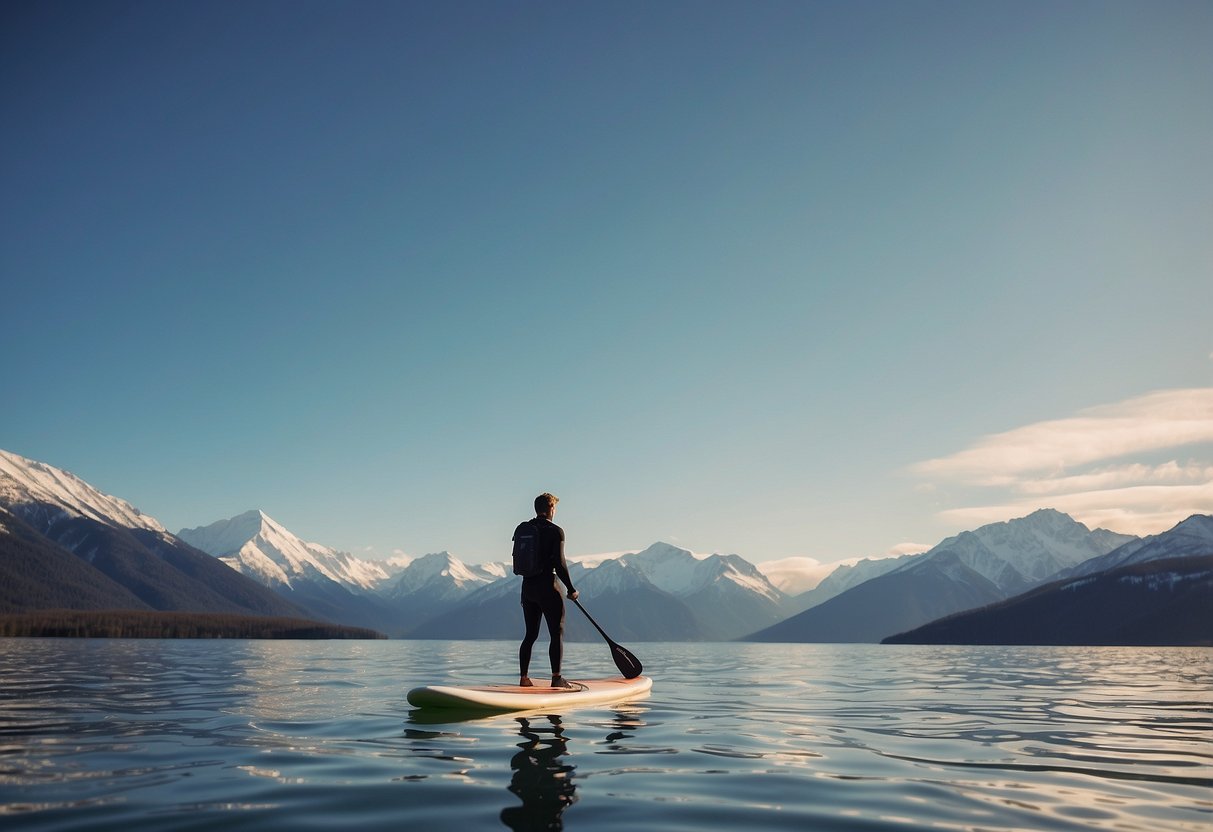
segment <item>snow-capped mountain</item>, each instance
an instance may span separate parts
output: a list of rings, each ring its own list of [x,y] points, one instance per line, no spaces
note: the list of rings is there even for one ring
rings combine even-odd
[[[918,558],[928,559],[946,551],[954,552],[966,565],[987,578],[1008,595],[1015,594],[1048,579],[1062,570],[1107,553],[1136,539],[1101,529],[1092,530],[1067,515],[1052,509],[1041,509],[1025,517],[984,526],[946,539]]]
[[[125,500],[103,493],[73,474],[58,468],[5,451],[0,450],[0,502],[8,506],[17,516],[42,522],[48,521],[56,509],[68,516],[88,518],[111,526],[146,529],[155,532],[165,532],[164,527],[154,518],[144,514]]]
[[[450,600],[460,598],[481,587],[506,577],[507,571],[504,563],[466,564],[448,552],[444,551],[416,558],[404,568],[390,584],[380,589],[387,598],[399,599],[423,593],[432,600]]]
[[[617,562],[626,569],[635,570],[659,590],[683,602],[697,617],[703,638],[725,640],[732,639],[777,621],[786,614],[785,603],[787,599],[757,567],[735,554],[697,555],[669,544],[658,542],[640,552],[621,556]]]
[[[912,629],[942,616],[1001,600],[1024,591],[1056,573],[1057,569],[1103,554],[1132,538],[1102,530],[1093,531],[1058,511],[1041,510],[1023,518],[992,524],[945,539],[926,553],[894,559],[893,567],[749,638],[757,641],[869,642]]]
[[[105,493],[65,470],[0,450],[0,576],[7,588],[21,587],[21,591],[10,596],[1,609],[143,609],[299,616],[302,610],[167,532],[159,522],[122,499]]]
[[[906,644],[1185,645],[1208,646],[1213,639],[1213,553],[1199,554],[1189,551],[1174,557],[1164,556],[1122,564],[1076,578],[1056,580],[1008,600],[938,619],[915,629],[885,638],[885,643]],[[1190,528],[1176,535],[1178,539],[1192,533]],[[1206,537],[1205,552],[1211,551]]]
[[[1213,515],[1193,515],[1166,532],[1139,539],[1134,539],[1100,557],[1093,558],[1060,573],[1057,578],[1078,577],[1102,572],[1110,569],[1138,564],[1166,558],[1189,557],[1213,554]]]
[[[260,510],[253,510],[237,516],[201,527],[180,530],[177,536],[199,549],[215,556],[233,568],[267,586],[294,587],[299,580],[312,581],[322,578],[352,589],[369,590],[390,579],[404,567],[381,561],[368,561],[323,545],[304,541]]]
[[[592,569],[576,561],[569,561],[570,578],[594,617],[614,638],[631,641],[703,640],[704,636],[700,620],[681,600],[657,588],[639,571],[613,558],[596,560]],[[505,578],[479,588],[454,605],[438,611],[409,633],[411,637],[453,639],[519,639],[523,633],[519,596],[521,579],[508,574]],[[566,603],[565,638],[568,642],[600,641],[601,637],[572,603]]]
[[[642,551],[569,562],[570,577],[596,619],[615,636],[639,641],[729,639],[775,622],[783,615],[786,597],[753,565],[736,555],[699,555],[661,542]],[[519,580],[500,566],[504,577],[475,590],[453,608],[441,611],[410,633],[422,638],[501,638],[503,632],[513,634],[519,627],[518,598]],[[571,640],[595,640],[599,637],[578,612],[570,611],[566,619],[566,636]]]
[[[688,597],[703,591],[711,585],[723,582],[778,604],[785,597],[757,567],[737,555],[699,555],[659,541],[641,552],[626,554],[618,558],[619,562],[637,570],[652,582],[656,587],[677,597]]]
[[[64,470],[0,450],[0,609],[105,608],[218,611],[248,614],[310,616],[405,635],[444,638],[514,638],[520,635],[518,580],[504,564],[465,564],[449,552],[373,561],[301,539],[259,510],[174,535],[127,501],[105,493]],[[755,632],[754,640],[871,641],[971,607],[991,604],[1061,575],[1076,589],[1111,570],[1131,570],[1116,579],[1116,587],[1138,582],[1157,595],[1141,596],[1160,611],[1150,631],[1165,634],[1177,619],[1157,602],[1163,588],[1207,587],[1208,581],[1182,561],[1213,557],[1213,516],[1195,515],[1166,533],[1141,540],[1087,527],[1058,512],[1043,509],[1029,516],[954,535],[923,554],[863,561],[838,567],[815,590],[791,600],[757,567],[737,555],[700,555],[660,542],[640,551],[569,562],[573,579],[587,607],[614,635],[636,641],[725,639]],[[584,618],[570,606],[566,635],[572,640],[599,638]],[[794,602],[827,593],[833,596],[797,616]],[[1186,594],[1184,616],[1203,609]]]

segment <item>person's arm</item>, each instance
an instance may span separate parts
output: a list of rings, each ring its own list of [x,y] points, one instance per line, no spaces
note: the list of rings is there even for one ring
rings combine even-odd
[[[566,588],[566,596],[571,599],[575,599],[578,595],[572,583],[564,553],[564,533],[560,528],[554,565],[556,574],[558,578]]]

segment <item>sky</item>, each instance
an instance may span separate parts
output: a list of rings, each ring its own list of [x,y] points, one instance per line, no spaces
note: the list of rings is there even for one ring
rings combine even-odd
[[[370,557],[449,550],[470,563],[505,559],[512,530],[544,490],[557,494],[569,555],[639,550],[659,540],[700,552],[737,552],[756,564],[798,557],[810,564],[923,549],[958,531],[1053,506],[1090,525],[1143,535],[1213,508],[1213,8],[1208,2],[373,2],[96,2],[6,2],[0,10],[0,354],[5,358],[0,448],[66,469],[178,530],[259,508],[305,539]]]

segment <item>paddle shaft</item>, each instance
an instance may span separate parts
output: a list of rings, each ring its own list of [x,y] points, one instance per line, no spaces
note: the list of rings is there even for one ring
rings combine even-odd
[[[592,616],[588,613],[578,599],[572,599],[586,617],[608,643],[614,643]]]
[[[617,667],[624,676],[629,679],[635,678],[641,674],[643,670],[642,664],[631,652],[619,645],[611,639],[577,599],[571,599],[602,636],[611,649],[613,658]]]

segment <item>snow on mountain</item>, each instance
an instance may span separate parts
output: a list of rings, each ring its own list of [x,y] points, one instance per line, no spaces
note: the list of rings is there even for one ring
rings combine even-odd
[[[25,606],[35,598],[70,608],[88,607],[97,593],[70,591],[71,582],[82,580],[114,599],[136,599],[134,607],[161,610],[299,616],[305,611],[168,533],[159,522],[119,498],[106,494],[67,471],[0,450],[0,503],[19,524],[7,522],[0,558],[10,570],[25,561],[21,573]],[[58,555],[66,550],[76,558],[63,561]],[[49,574],[45,566],[58,561]]]
[[[504,563],[466,564],[448,552],[444,551],[416,558],[401,571],[395,581],[381,591],[389,598],[401,598],[424,592],[429,600],[448,600],[461,597],[481,587],[506,577],[506,567]]]
[[[991,581],[1005,592],[1014,593],[1047,579],[1059,571],[1108,552],[1135,538],[1101,529],[1092,530],[1062,513],[1051,509],[1042,509],[1026,517],[988,525],[947,538],[925,553],[842,563],[816,586],[795,598],[795,605],[803,609],[815,607],[865,582],[894,571],[911,568],[921,560],[952,551],[967,566]]]
[[[699,555],[659,541],[641,552],[624,555],[616,559],[619,563],[637,570],[659,589],[681,598],[696,594],[713,584],[725,582],[775,603],[780,603],[784,596],[757,567],[737,555]]]
[[[592,568],[576,568],[574,564],[570,564],[570,575],[578,591],[588,597],[599,597],[604,595],[630,592],[642,588],[657,589],[650,580],[641,570],[629,567],[626,563],[616,557],[603,561]]]
[[[253,510],[238,516],[193,529],[182,529],[177,536],[199,549],[215,556],[236,570],[257,580],[264,585],[292,587],[300,580],[328,579],[343,586],[367,590],[391,579],[394,567],[383,562],[364,560],[328,547],[304,541],[260,510]]]
[[[1063,578],[1085,576],[1121,567],[1167,558],[1196,556],[1213,554],[1213,515],[1193,515],[1166,532],[1133,540],[1100,556],[1083,562],[1061,573],[1058,577]]]
[[[967,566],[990,580],[1004,592],[1016,593],[1047,579],[1064,569],[1072,567],[1134,540],[1132,536],[1116,534],[1102,529],[1093,531],[1067,515],[1052,509],[1041,509],[1025,517],[987,525],[946,539],[925,554],[915,557],[930,558],[944,552],[954,552]],[[897,568],[908,568],[912,560]]]
[[[24,519],[30,519],[29,514],[43,512],[48,504],[69,516],[89,518],[112,526],[143,529],[166,534],[164,527],[154,518],[143,513],[126,501],[101,492],[78,477],[64,470],[5,451],[0,450],[0,501]]]

